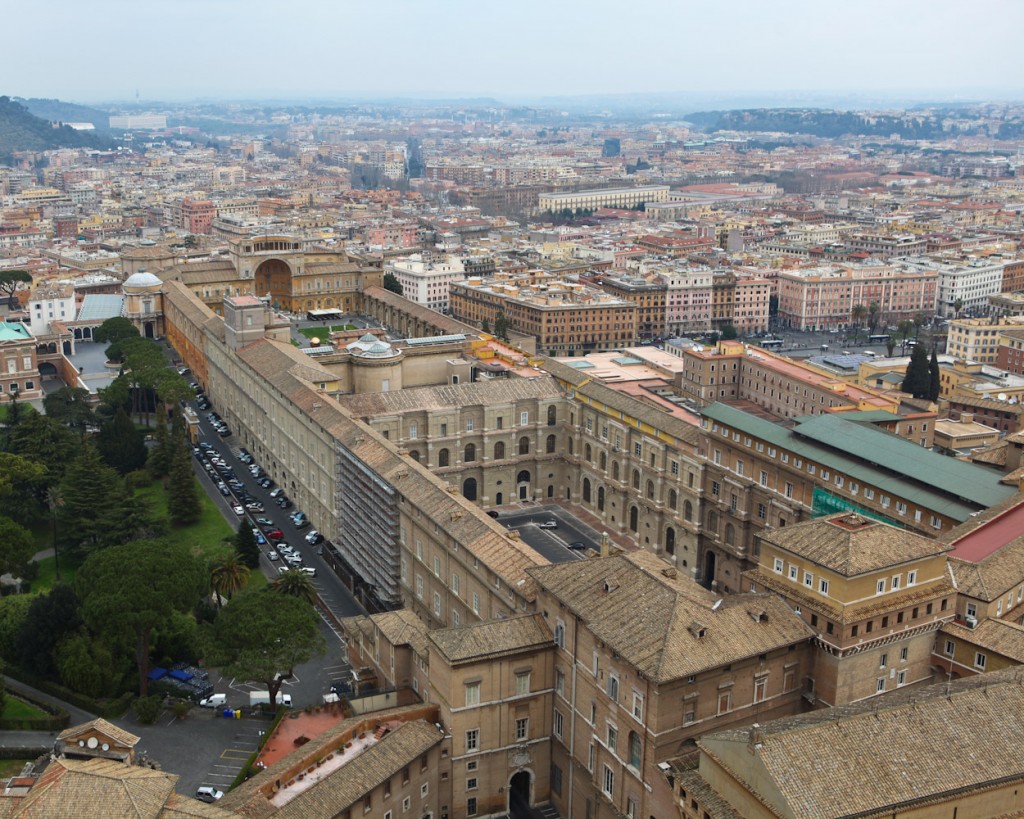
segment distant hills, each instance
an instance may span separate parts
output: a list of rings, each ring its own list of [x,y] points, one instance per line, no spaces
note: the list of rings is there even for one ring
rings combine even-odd
[[[78,131],[66,126],[55,127],[49,120],[33,115],[26,106],[6,96],[0,96],[0,162],[8,162],[15,151],[40,151],[66,147],[102,148],[109,147],[107,140],[93,132]]]
[[[109,112],[99,109],[67,102],[57,99],[25,98],[14,98],[14,101],[24,105],[32,115],[53,122],[89,122],[100,132],[109,130]]]
[[[704,131],[779,132],[793,134],[803,134],[829,138],[852,135],[888,137],[895,134],[907,139],[928,139],[944,137],[943,118],[934,113],[864,114],[851,111],[840,111],[805,108],[780,108],[776,109],[753,109],[697,112],[685,115],[687,120]]]

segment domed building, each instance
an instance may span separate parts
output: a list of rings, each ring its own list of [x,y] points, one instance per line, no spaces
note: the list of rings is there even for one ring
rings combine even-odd
[[[128,277],[123,283],[124,300],[122,310],[122,315],[132,321],[139,330],[140,334],[147,338],[160,338],[165,334],[163,308],[163,281],[151,272],[139,271]]]
[[[353,391],[357,393],[367,393],[385,392],[403,389],[402,369],[403,352],[388,343],[368,333],[345,347],[350,355]]]

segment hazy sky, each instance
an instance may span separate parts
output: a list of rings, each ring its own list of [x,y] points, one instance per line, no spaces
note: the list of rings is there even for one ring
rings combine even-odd
[[[1024,13],[1022,0],[671,0],[509,0],[220,0],[10,0],[5,4],[3,45],[0,49],[0,94],[62,98],[75,101],[141,99],[242,98],[335,98],[376,95],[431,97],[485,95],[507,100],[554,95],[649,93],[816,91],[917,94],[943,99],[987,93],[1024,98],[1024,50],[1020,43]]]

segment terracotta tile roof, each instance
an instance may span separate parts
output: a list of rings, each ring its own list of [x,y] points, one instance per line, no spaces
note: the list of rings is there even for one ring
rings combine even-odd
[[[811,521],[764,532],[761,536],[762,540],[844,576],[851,577],[947,552],[949,547],[921,535],[855,514],[839,513]]]
[[[651,553],[640,551],[624,555],[535,568],[529,572],[543,588],[585,621],[595,636],[652,680],[659,683],[677,679],[809,639],[814,633],[779,596],[762,594],[731,595],[721,600],[686,576],[675,575],[674,570]]]
[[[428,639],[446,659],[452,665],[519,653],[553,646],[553,635],[540,614],[528,614],[521,616],[458,627],[435,630],[429,633]]]
[[[954,622],[947,623],[942,627],[941,632],[1000,655],[1018,663],[1024,663],[1024,625],[1001,619],[985,618],[973,628]]]
[[[61,732],[57,737],[58,741],[70,741],[86,733],[99,732],[104,734],[122,745],[133,747],[140,741],[140,737],[122,729],[102,718],[97,718],[88,722],[73,726]]]
[[[412,388],[386,392],[345,395],[338,397],[338,402],[356,416],[364,419],[396,413],[416,411],[428,411],[476,406],[492,406],[534,399],[564,399],[564,394],[557,381],[548,376],[529,379],[502,379],[464,384]]]
[[[723,765],[755,796],[780,815],[822,819],[839,816],[889,814],[932,801],[952,792],[976,792],[1002,780],[1024,778],[1024,669],[1014,668],[921,689],[903,690],[854,704],[762,724],[755,735],[753,727],[707,735],[697,743],[704,754]]]

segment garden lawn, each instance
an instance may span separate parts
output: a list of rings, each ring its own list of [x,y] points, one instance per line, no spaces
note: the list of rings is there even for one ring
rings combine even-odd
[[[35,761],[28,759],[0,759],[0,779],[7,779],[19,775],[27,762]]]
[[[300,328],[298,332],[309,339],[318,338],[325,342],[329,333],[356,329],[355,325],[347,324],[329,326]]]
[[[31,582],[31,593],[43,593],[51,590],[56,580],[56,559],[51,556],[38,561],[39,568],[37,578]],[[73,584],[78,565],[67,558],[63,558],[60,565],[61,573],[61,582],[69,584]]]
[[[37,707],[7,694],[5,705],[3,712],[3,717],[7,719],[43,719],[51,716]]]
[[[197,487],[200,500],[200,517],[195,523],[184,526],[169,526],[164,539],[185,546],[205,560],[210,560],[233,550],[233,545],[224,542],[224,538],[233,538],[235,530],[230,527],[213,501],[201,487]],[[168,520],[167,495],[160,480],[153,483],[137,491],[136,496],[144,499],[150,503],[153,513],[164,520]]]

